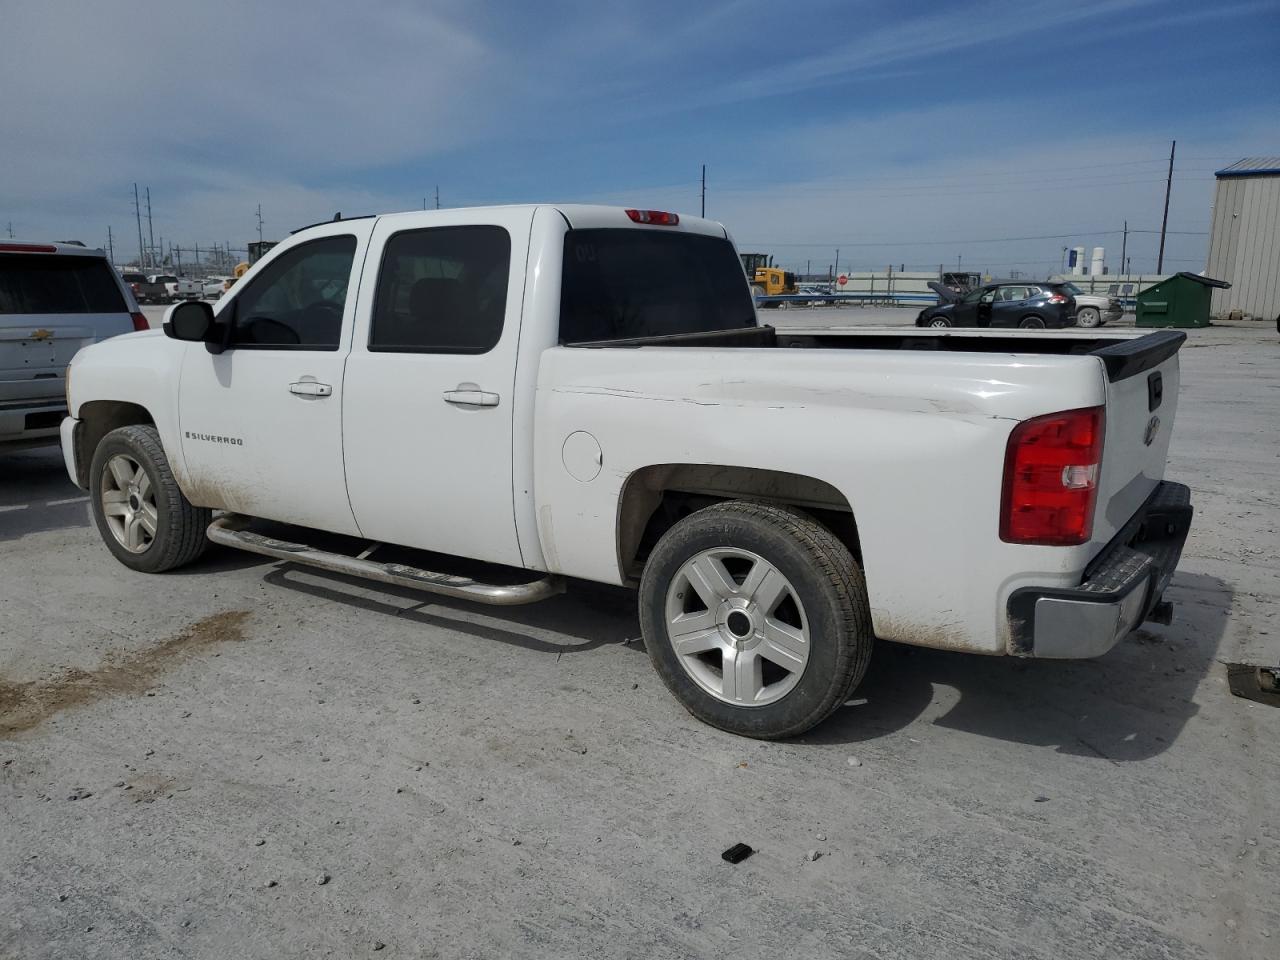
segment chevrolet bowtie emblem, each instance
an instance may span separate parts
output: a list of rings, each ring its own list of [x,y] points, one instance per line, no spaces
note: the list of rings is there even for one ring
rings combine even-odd
[[[46,329],[37,329],[30,334],[30,339],[39,341],[48,340],[53,337],[53,331]]]

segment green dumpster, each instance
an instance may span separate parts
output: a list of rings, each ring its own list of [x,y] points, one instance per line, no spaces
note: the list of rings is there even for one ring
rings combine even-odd
[[[1136,325],[1140,327],[1205,327],[1210,325],[1210,301],[1213,288],[1230,288],[1228,282],[1186,272],[1179,272],[1163,280],[1137,295]]]

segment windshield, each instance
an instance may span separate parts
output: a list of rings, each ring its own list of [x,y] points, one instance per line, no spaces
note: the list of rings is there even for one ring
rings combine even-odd
[[[576,343],[741,329],[756,326],[755,312],[741,262],[726,239],[690,233],[625,228],[570,230],[565,237],[560,324],[560,343]]]
[[[1082,294],[1083,291],[1071,282],[1063,282],[1060,286],[1073,296]]]

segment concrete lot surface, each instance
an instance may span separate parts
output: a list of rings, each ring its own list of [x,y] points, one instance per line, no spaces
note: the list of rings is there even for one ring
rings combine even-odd
[[[1189,331],[1169,476],[1192,485],[1198,515],[1170,596],[1178,606],[1172,627],[1149,625],[1097,662],[1032,662],[881,645],[856,697],[827,724],[797,742],[765,744],[733,738],[695,722],[668,696],[645,657],[630,594],[583,585],[541,606],[502,611],[430,598],[217,549],[179,573],[151,578],[120,567],[101,544],[55,450],[0,454],[0,958],[523,957],[1162,958],[1256,958],[1280,956],[1280,711],[1229,694],[1222,661],[1277,658],[1280,348],[1273,326]],[[739,841],[758,852],[733,867],[719,853]]]

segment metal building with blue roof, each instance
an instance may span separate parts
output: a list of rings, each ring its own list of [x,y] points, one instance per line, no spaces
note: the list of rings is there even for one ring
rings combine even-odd
[[[1216,172],[1216,183],[1206,275],[1230,282],[1231,288],[1215,290],[1211,307],[1212,316],[1223,317],[1237,313],[1269,320],[1280,317],[1280,156],[1244,158]]]

